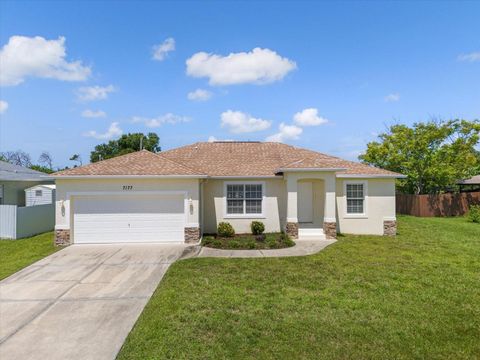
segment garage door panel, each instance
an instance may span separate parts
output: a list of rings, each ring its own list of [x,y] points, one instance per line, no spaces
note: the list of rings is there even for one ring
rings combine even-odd
[[[138,242],[183,242],[184,238],[185,215],[184,210],[184,198],[180,195],[117,195],[105,196],[82,196],[73,199],[74,237],[74,243],[115,243]]]

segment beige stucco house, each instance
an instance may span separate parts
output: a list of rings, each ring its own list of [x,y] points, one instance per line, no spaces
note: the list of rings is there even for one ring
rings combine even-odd
[[[267,232],[285,231],[294,238],[303,239],[335,238],[337,232],[360,234],[393,235],[396,231],[395,202],[395,179],[403,175],[280,143],[262,142],[210,142],[193,144],[156,154],[144,150],[53,174],[57,184],[56,203],[56,240],[57,244],[84,243],[162,242],[197,242],[204,233],[215,233],[219,222],[225,221],[232,224],[237,233],[248,233],[253,220],[263,221]]]

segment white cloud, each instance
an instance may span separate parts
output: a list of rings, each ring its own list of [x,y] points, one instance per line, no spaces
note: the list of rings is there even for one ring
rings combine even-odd
[[[295,140],[299,138],[303,131],[303,129],[297,126],[293,125],[286,125],[282,122],[279,127],[279,132],[270,136],[266,138],[266,141],[277,142],[283,142],[287,140]]]
[[[221,127],[227,127],[231,133],[247,133],[261,131],[267,129],[271,126],[272,121],[258,118],[255,118],[248,114],[240,111],[235,111],[229,110],[222,113],[221,116]]]
[[[154,46],[153,49],[153,54],[152,58],[155,60],[159,61],[163,61],[166,57],[168,53],[175,50],[175,40],[172,38],[168,38],[162,43]]]
[[[457,57],[458,61],[475,62],[480,61],[480,50],[479,52],[475,52],[467,54],[462,54]]]
[[[84,110],[81,115],[86,118],[101,118],[106,117],[107,114],[103,111],[99,110],[95,111],[88,109],[86,110]]]
[[[153,118],[149,118],[134,116],[131,121],[134,123],[142,123],[146,126],[150,128],[154,128],[162,126],[164,124],[169,124],[173,125],[179,123],[183,123],[187,122],[191,120],[191,118],[184,116],[177,115],[170,113],[169,113]]]
[[[2,114],[6,112],[8,108],[9,105],[8,104],[6,101],[0,100],[0,114]]]
[[[233,142],[236,140],[230,139],[218,139],[214,136],[209,136],[208,141],[209,142]]]
[[[115,137],[121,136],[123,133],[122,129],[118,126],[120,124],[117,122],[113,122],[105,133],[97,133],[96,131],[92,130],[84,134],[84,136],[88,137],[92,137],[96,139],[107,140],[111,139]]]
[[[209,91],[202,89],[198,89],[194,91],[188,93],[187,97],[189,100],[196,101],[205,101],[209,100],[212,96],[212,93]]]
[[[88,101],[103,100],[108,98],[109,93],[116,91],[115,87],[113,85],[109,85],[104,87],[100,86],[82,87],[77,90],[77,96],[79,100],[84,101]]]
[[[195,54],[186,61],[188,75],[194,77],[208,77],[210,85],[223,85],[244,84],[248,83],[257,84],[266,84],[283,79],[288,73],[296,68],[295,62],[279,55],[274,51],[267,49],[256,48],[249,52],[231,53],[227,56],[223,56],[204,52],[200,52]]]
[[[318,109],[314,108],[308,108],[296,113],[293,118],[295,123],[300,126],[316,126],[327,123],[329,121],[328,120],[322,117],[318,116]]]
[[[55,40],[48,40],[39,36],[34,37],[16,36],[11,36],[7,44],[2,47],[0,51],[0,64],[2,69],[0,73],[0,85],[5,86],[12,86],[20,84],[28,77],[48,78],[66,81],[84,81],[91,75],[91,68],[83,65],[81,61],[66,61],[65,37],[60,37]]]
[[[400,95],[397,93],[393,93],[386,96],[385,95],[384,101],[387,102],[398,102],[400,99]]]

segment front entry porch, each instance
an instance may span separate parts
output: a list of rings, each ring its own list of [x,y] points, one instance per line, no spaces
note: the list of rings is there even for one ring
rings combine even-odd
[[[287,217],[286,232],[292,237],[299,240],[320,240],[336,238],[335,197],[335,172],[319,172],[299,173],[290,173],[286,174],[288,195],[287,200]]]

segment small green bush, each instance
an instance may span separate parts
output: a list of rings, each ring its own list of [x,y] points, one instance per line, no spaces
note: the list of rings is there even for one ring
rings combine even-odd
[[[274,249],[278,247],[278,244],[275,238],[267,238],[266,240],[266,244],[268,248]]]
[[[251,226],[251,230],[252,234],[257,235],[263,234],[263,233],[265,230],[265,224],[264,226],[263,222],[257,221],[252,221]]]
[[[250,240],[246,242],[246,245],[248,249],[255,249],[256,247],[256,242],[254,240]]]
[[[211,247],[216,248],[222,248],[223,246],[222,242],[220,240],[216,239],[214,240],[210,243],[210,245]]]
[[[204,236],[202,241],[202,245],[204,246],[208,246],[208,245],[212,244],[212,243],[214,240],[214,238],[210,236]]]
[[[469,220],[470,221],[476,223],[480,223],[480,205],[471,205],[467,216]]]
[[[232,249],[236,249],[241,247],[241,243],[239,241],[235,240],[231,240],[229,241],[228,242],[228,247]]]
[[[220,222],[218,225],[217,232],[219,236],[224,237],[233,237],[235,234],[235,232],[231,224],[227,222]]]

